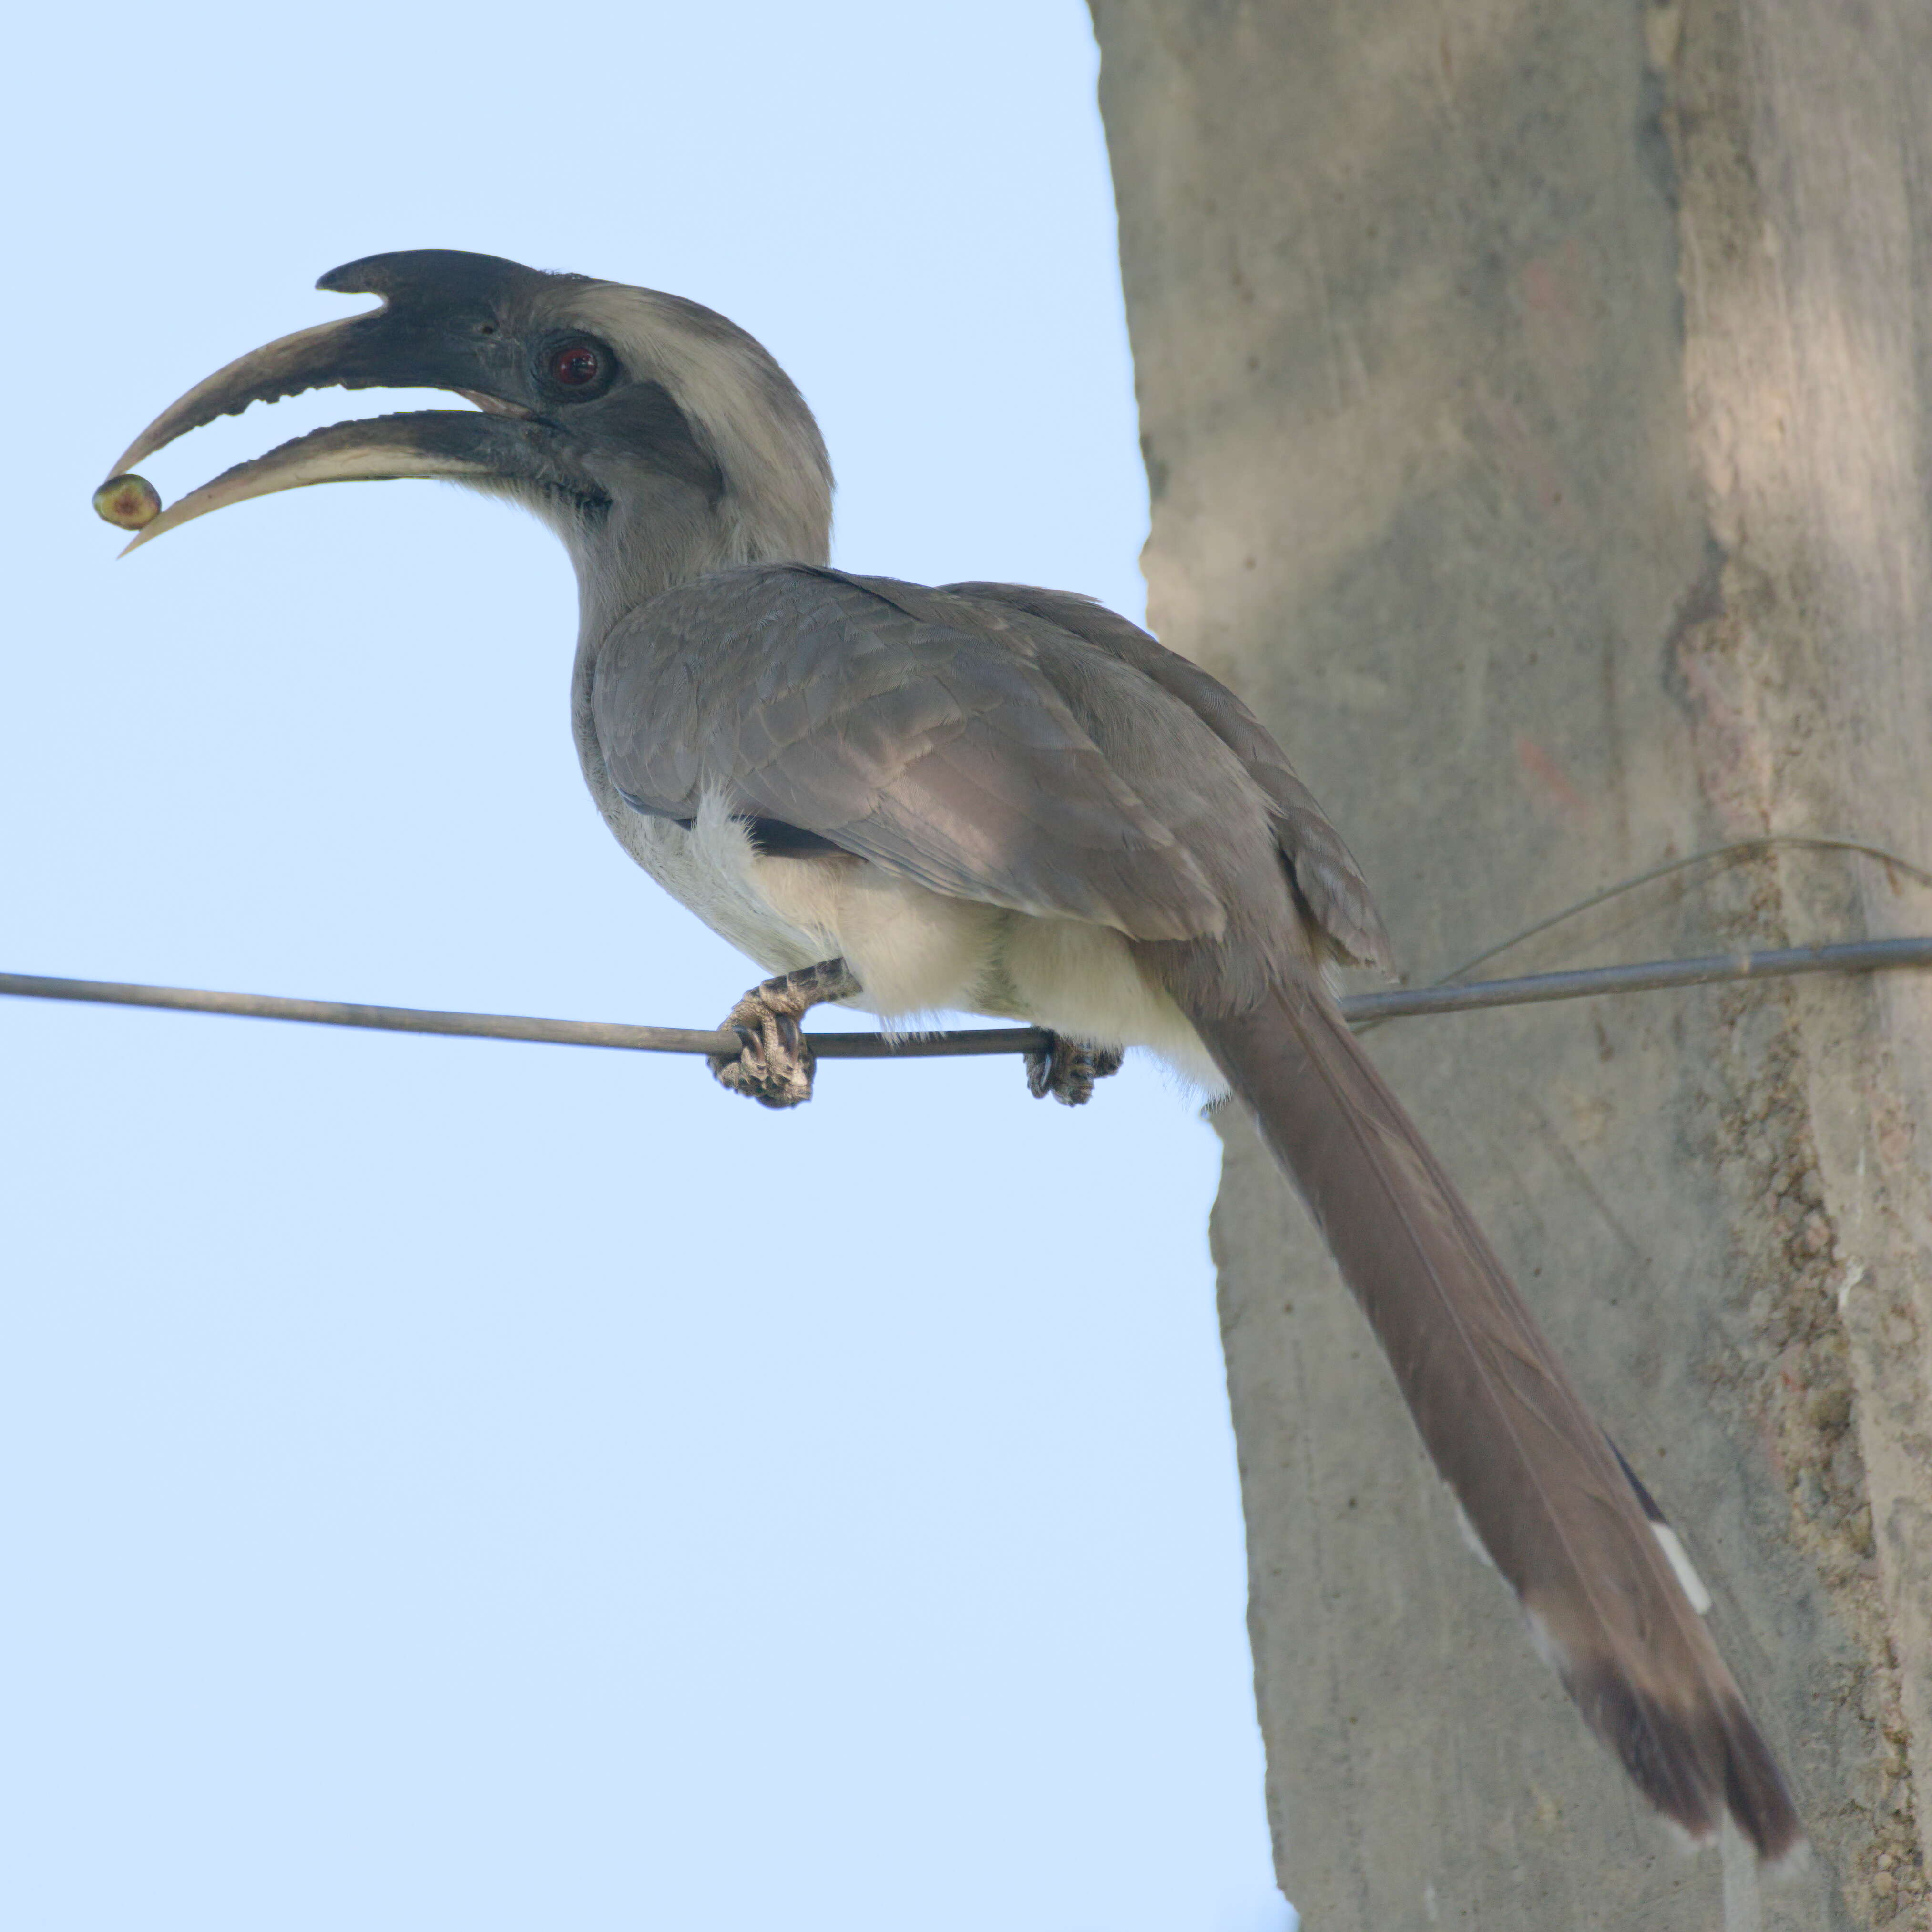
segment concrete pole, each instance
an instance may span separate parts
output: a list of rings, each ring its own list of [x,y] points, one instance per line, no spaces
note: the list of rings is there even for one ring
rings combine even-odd
[[[1094,0],[1154,520],[1146,562],[1156,627],[1259,706],[1366,866],[1410,976],[1431,977],[1586,893],[1678,855],[1766,832],[1852,835],[1932,865],[1932,5],[1919,0]],[[1601,1415],[1676,1520],[1714,1592],[1718,1638],[1792,1776],[1817,1849],[1808,1872],[1763,1884],[1736,1848],[1689,1857],[1641,1811],[1532,1653],[1498,1585],[1467,1555],[1366,1328],[1250,1135],[1232,1123],[1215,1234],[1251,1556],[1251,1618],[1280,1877],[1311,1929],[1924,1927],[1924,1821],[1932,1751],[1932,983],[1904,976],[1619,998],[1388,1028],[1373,1049],[1458,1178]],[[1507,970],[1932,928],[1932,895],[1867,860],[1793,849],[1645,889],[1508,956]]]

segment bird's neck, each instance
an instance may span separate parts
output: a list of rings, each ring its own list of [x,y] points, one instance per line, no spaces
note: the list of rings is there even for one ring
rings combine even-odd
[[[600,640],[625,614],[668,589],[717,570],[758,562],[796,562],[824,564],[830,559],[830,501],[815,515],[800,503],[769,506],[743,493],[729,491],[714,500],[678,481],[666,478],[660,484],[615,502],[594,518],[553,520],[572,556],[580,588],[580,643]]]

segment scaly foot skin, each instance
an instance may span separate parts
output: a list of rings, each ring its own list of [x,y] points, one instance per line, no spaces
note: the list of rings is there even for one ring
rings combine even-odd
[[[862,989],[842,959],[835,958],[766,980],[744,994],[724,1018],[719,1030],[736,1033],[744,1044],[736,1057],[712,1057],[708,1063],[721,1085],[769,1107],[781,1108],[800,1106],[812,1096],[814,1059],[799,1022],[813,1005],[854,997]]]
[[[1036,1100],[1050,1096],[1069,1106],[1083,1105],[1091,1098],[1096,1080],[1116,1074],[1124,1064],[1121,1050],[1083,1045],[1055,1034],[1049,1050],[1028,1052],[1025,1056],[1028,1090]]]

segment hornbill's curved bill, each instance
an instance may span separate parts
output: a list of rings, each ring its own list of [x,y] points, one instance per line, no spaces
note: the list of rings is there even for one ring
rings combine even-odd
[[[128,550],[211,512],[254,497],[326,482],[443,478],[481,484],[542,473],[548,461],[567,462],[569,442],[553,424],[531,420],[536,412],[504,392],[517,387],[525,344],[506,338],[494,316],[517,280],[537,278],[512,263],[451,251],[428,250],[346,265],[322,278],[318,287],[341,293],[376,293],[384,298],[377,310],[291,334],[230,363],[182,397],[137,436],[114,467],[118,478],[188,430],[250,406],[323,387],[445,388],[475,400],[478,410],[407,412],[331,426],[299,437],[226,472],[164,509],[139,530]]]
[[[947,1008],[1029,1018],[1060,1039],[1030,1070],[1035,1090],[1076,1102],[1136,1043],[1243,1100],[1316,1217],[1387,1354],[1427,1448],[1582,1712],[1653,1806],[1699,1837],[1727,1814],[1767,1859],[1797,1846],[1802,1832],[1782,1775],[1700,1616],[1701,1587],[1633,1474],[1594,1421],[1450,1180],[1339,1017],[1319,970],[1327,960],[1384,961],[1387,940],[1355,862],[1260,722],[1226,688],[1120,618],[1068,594],[994,584],[928,588],[828,568],[831,478],[815,424],[794,387],[759,344],[721,316],[675,297],[478,256],[429,250],[371,256],[323,277],[322,288],[381,296],[378,310],[290,336],[234,362],[183,397],[134,442],[117,472],[214,417],[312,387],[434,386],[481,406],[387,416],[322,429],[229,471],[152,518],[130,548],[226,504],[324,481],[441,476],[514,496],[545,517],[571,550],[582,592],[573,718],[586,777],[611,829],[640,862],[725,936],[778,974],[732,1010],[746,1051],[719,1078],[770,1105],[794,1105],[810,1091],[798,1018],[826,998],[895,1016]]]

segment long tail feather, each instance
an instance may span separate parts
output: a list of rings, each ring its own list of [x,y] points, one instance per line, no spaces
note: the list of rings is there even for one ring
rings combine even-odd
[[[1697,1838],[1709,1835],[1726,1810],[1766,1860],[1778,1859],[1800,1843],[1802,1830],[1784,1778],[1652,1526],[1649,1504],[1588,1410],[1452,1184],[1321,988],[1300,982],[1280,988],[1262,1007],[1232,1019],[1196,1016],[1197,1030],[1308,1204],[1386,1352],[1426,1446],[1497,1568],[1516,1591],[1534,1634],[1585,1717],[1652,1805]]]

